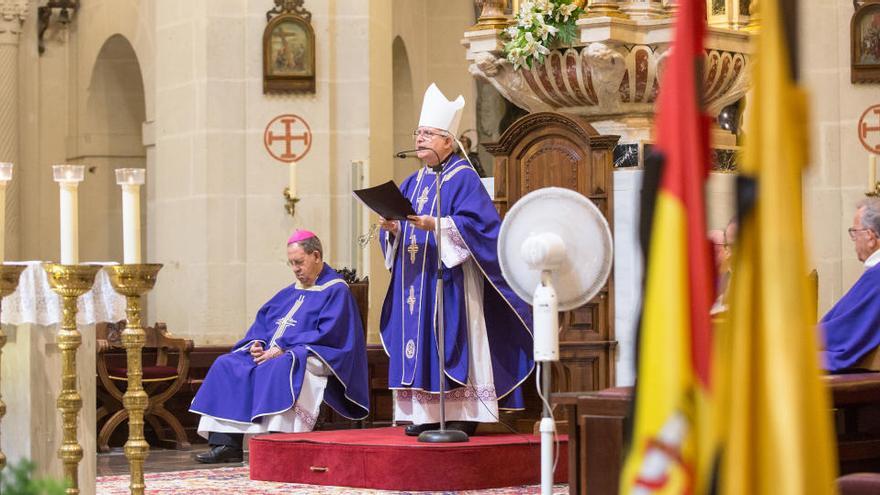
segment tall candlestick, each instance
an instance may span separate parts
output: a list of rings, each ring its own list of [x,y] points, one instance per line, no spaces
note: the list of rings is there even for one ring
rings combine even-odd
[[[289,197],[292,198],[296,197],[296,161],[290,162],[289,167],[289,182],[288,187],[289,193]]]
[[[9,181],[11,181],[13,172],[13,164],[4,162],[0,164],[0,263],[4,263],[5,259],[5,204],[6,188]]]
[[[140,195],[140,187],[145,181],[145,169],[130,168],[116,169],[116,183],[122,187],[123,227],[123,264],[138,264],[142,262],[141,251]]]
[[[53,165],[54,180],[59,183],[60,193],[60,225],[61,265],[74,265],[79,263],[78,248],[78,205],[77,196],[78,184],[83,180],[85,167],[81,165],[63,165]]]
[[[876,154],[870,153],[868,160],[868,193],[875,193],[877,190],[876,165]]]

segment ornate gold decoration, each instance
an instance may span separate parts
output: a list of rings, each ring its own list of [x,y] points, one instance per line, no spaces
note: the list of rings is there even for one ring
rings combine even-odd
[[[18,284],[19,277],[21,273],[26,267],[25,265],[10,265],[0,264],[0,298],[7,296],[14,292]],[[6,344],[7,338],[0,325],[0,355],[2,355],[2,347]],[[0,472],[6,466],[6,455],[0,450]],[[0,399],[0,419],[1,421],[6,412],[6,407],[4,402]]]
[[[510,19],[504,12],[506,0],[483,0],[481,12],[477,24],[468,29],[472,31],[488,29],[504,29],[508,26]]]
[[[415,258],[418,252],[419,252],[419,248],[416,242],[416,237],[414,233],[410,233],[410,244],[407,249],[407,251],[410,255],[411,264],[415,264]]]
[[[116,292],[126,297],[126,327],[122,334],[122,344],[126,348],[127,360],[127,388],[123,398],[123,404],[129,415],[129,437],[123,449],[130,465],[130,492],[134,495],[143,495],[145,488],[143,466],[149,451],[149,446],[144,437],[144,412],[148,403],[148,397],[142,385],[142,351],[145,341],[145,333],[142,326],[140,298],[154,287],[157,275],[163,264],[125,264],[106,267],[110,282]]]
[[[590,0],[585,8],[586,12],[585,17],[613,17],[624,18],[628,17],[624,13],[620,11],[620,7],[619,2],[607,0]]]
[[[289,187],[285,187],[283,194],[285,201],[285,209],[289,215],[294,216],[296,204],[301,200],[290,195],[290,191]]]
[[[65,492],[69,495],[78,495],[78,465],[83,456],[83,449],[77,441],[77,417],[82,405],[82,399],[77,389],[76,352],[83,340],[77,326],[76,318],[78,297],[86,293],[92,288],[96,274],[102,268],[97,265],[67,265],[48,263],[43,265],[47,273],[50,287],[62,297],[62,319],[56,342],[61,351],[62,365],[62,387],[57,402],[57,406],[62,415],[63,442],[58,452],[69,486]]]

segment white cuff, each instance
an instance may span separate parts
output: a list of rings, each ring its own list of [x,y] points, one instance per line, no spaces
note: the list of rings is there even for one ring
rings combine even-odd
[[[386,269],[391,270],[393,266],[396,253],[399,244],[399,240],[402,226],[399,226],[398,231],[398,235],[395,235],[393,243],[389,242],[391,236],[390,232],[385,232],[386,237],[385,242],[386,240],[385,259],[385,265]]]
[[[460,265],[470,257],[470,253],[453,220],[448,217],[442,217],[440,225],[441,237],[441,257],[444,264],[447,268],[451,268]]]

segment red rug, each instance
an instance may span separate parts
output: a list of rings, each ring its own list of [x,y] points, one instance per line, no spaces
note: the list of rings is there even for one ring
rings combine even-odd
[[[521,434],[474,435],[467,443],[449,444],[433,444],[419,443],[416,438],[404,436],[402,428],[377,428],[375,429],[323,431],[309,433],[264,435],[250,439],[250,477],[255,480],[390,490],[442,491],[471,490],[536,484],[540,482],[540,440],[537,436]],[[558,483],[567,480],[567,437],[560,436],[559,457],[554,479]]]

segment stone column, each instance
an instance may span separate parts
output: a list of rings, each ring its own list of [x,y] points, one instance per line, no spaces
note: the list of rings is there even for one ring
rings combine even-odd
[[[13,162],[16,166],[15,174],[20,177],[19,149],[18,90],[18,57],[19,41],[23,23],[27,15],[29,0],[0,0],[0,115],[5,116],[0,121],[0,161]],[[7,259],[17,259],[19,252],[19,218],[20,178],[9,183],[6,198],[6,209],[7,213],[5,238],[7,246],[5,251]]]

